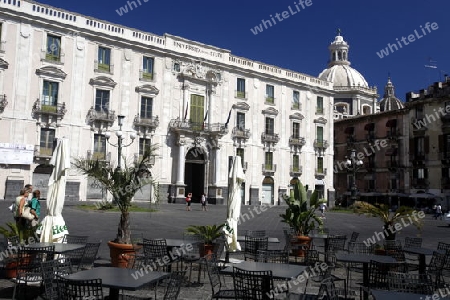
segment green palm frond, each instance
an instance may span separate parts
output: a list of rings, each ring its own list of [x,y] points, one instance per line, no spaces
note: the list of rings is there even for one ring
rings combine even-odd
[[[203,240],[205,244],[212,244],[214,240],[224,235],[223,227],[226,225],[224,224],[217,225],[215,224],[213,225],[190,225],[190,226],[186,228],[186,232],[189,234],[197,236]]]

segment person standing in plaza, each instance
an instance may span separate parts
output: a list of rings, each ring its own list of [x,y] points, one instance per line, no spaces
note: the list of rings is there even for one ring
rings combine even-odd
[[[435,219],[437,220],[438,218],[442,220],[442,208],[441,204],[437,204],[435,214]]]
[[[192,193],[188,193],[187,197],[186,198],[186,209],[187,211],[191,211],[191,206],[190,208],[192,199]]]
[[[32,184],[27,184],[23,187],[28,190],[29,190],[29,194],[28,199],[27,197],[28,202],[32,200],[33,195],[32,191],[33,193],[33,188]]]
[[[33,195],[32,199],[29,203],[30,209],[31,207],[30,213],[35,217],[32,221],[31,219],[31,226],[34,227],[38,225],[40,216],[40,212],[41,206],[39,201],[40,195],[40,190],[36,190],[31,194]]]
[[[207,194],[203,193],[201,198],[202,210],[203,211],[207,211],[207,200],[206,195]]]

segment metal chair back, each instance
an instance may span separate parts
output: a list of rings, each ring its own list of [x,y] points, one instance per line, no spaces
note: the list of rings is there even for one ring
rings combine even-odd
[[[102,279],[78,280],[73,280],[65,278],[61,276],[57,276],[58,297],[62,300],[83,300],[87,299],[94,300],[103,300]]]
[[[236,295],[236,299],[249,300],[264,300],[271,299],[271,293],[274,287],[272,271],[250,271],[244,270],[233,266],[233,278],[234,288]]]

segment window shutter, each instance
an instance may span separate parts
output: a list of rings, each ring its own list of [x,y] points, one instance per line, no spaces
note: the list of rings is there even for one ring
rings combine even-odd
[[[443,135],[439,135],[438,138],[438,145],[439,151],[440,153],[444,152],[444,137]]]
[[[429,152],[429,136],[425,136],[424,139],[424,150],[425,154],[428,154]]]

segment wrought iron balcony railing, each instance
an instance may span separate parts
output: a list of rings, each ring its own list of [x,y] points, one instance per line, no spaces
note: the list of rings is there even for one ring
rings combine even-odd
[[[232,131],[232,138],[236,138],[249,139],[250,137],[250,129],[247,129],[238,127],[234,127]]]
[[[304,146],[306,143],[306,141],[304,137],[294,136],[290,136],[289,141],[289,145],[294,146]]]
[[[53,115],[57,116],[61,118],[64,116],[67,111],[66,108],[65,103],[49,104],[43,104],[41,99],[39,97],[34,103],[32,108],[32,112],[33,114],[46,115]]]
[[[290,176],[296,177],[297,176],[301,176],[302,174],[302,166],[296,165],[291,165],[290,168]]]
[[[89,160],[96,160],[108,163],[111,161],[111,152],[99,152],[88,150],[87,152],[86,159]]]
[[[314,147],[316,148],[320,148],[324,149],[328,148],[329,144],[327,140],[325,140],[315,139],[314,142]]]
[[[211,124],[200,122],[192,122],[188,119],[184,120],[178,119],[172,119],[169,124],[169,128],[174,131],[197,132],[203,132],[207,134],[215,134],[224,135],[228,133],[228,129],[224,123],[211,123]]]
[[[269,134],[264,132],[261,136],[262,142],[264,142],[275,143],[275,144],[279,142],[279,135],[274,133],[275,134]]]
[[[113,123],[116,118],[115,111],[111,110],[105,110],[101,111],[99,110],[95,110],[94,107],[91,107],[87,115],[88,121],[92,123],[95,122],[103,122],[108,124],[108,126],[112,126]]]
[[[265,175],[274,174],[272,173],[276,172],[276,169],[277,165],[275,164],[262,164],[262,171],[264,175]]]
[[[135,116],[133,123],[136,126],[141,127],[150,128],[153,130],[159,126],[159,118],[158,116],[147,118],[143,118],[139,116],[139,114]]]

